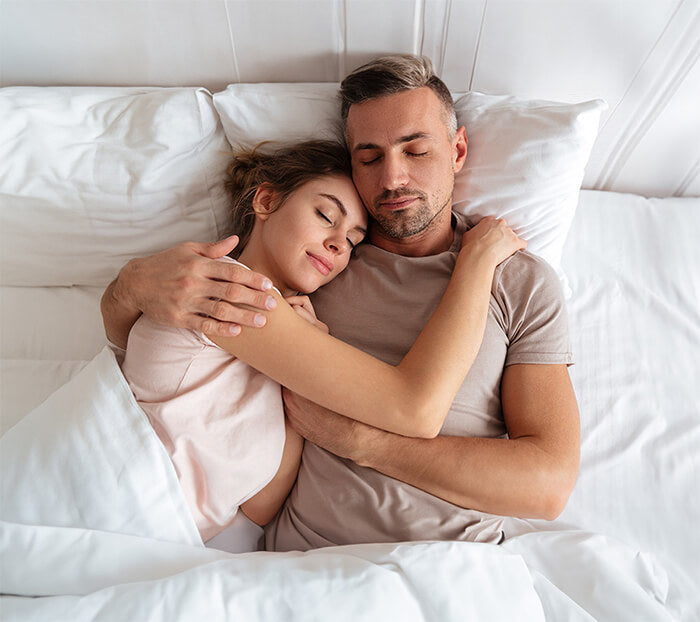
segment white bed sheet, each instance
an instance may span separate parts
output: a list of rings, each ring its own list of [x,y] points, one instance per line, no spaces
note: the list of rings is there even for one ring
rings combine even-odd
[[[582,424],[582,465],[577,485],[558,525],[570,524],[622,540],[634,548],[655,554],[671,572],[670,597],[684,611],[682,619],[700,619],[700,597],[695,586],[700,582],[700,501],[697,496],[700,480],[700,402],[696,390],[700,352],[700,255],[694,234],[700,227],[700,199],[646,199],[633,195],[583,191],[562,261],[573,291],[569,306],[572,342],[577,364],[570,370],[579,401]],[[2,288],[2,424],[4,430],[85,365],[104,342],[99,321],[99,288]]]
[[[560,520],[615,537],[659,556],[671,570],[678,565],[692,583],[683,584],[684,598],[700,620],[700,496],[700,400],[698,390],[700,363],[700,251],[696,233],[700,228],[700,199],[646,199],[633,195],[583,191],[562,260],[573,291],[569,306],[571,334],[576,363],[570,370],[579,403],[582,427],[582,461],[577,485]]]

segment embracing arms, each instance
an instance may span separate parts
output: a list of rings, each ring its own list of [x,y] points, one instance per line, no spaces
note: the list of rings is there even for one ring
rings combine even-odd
[[[462,249],[458,256],[453,276],[437,309],[410,350],[396,367],[317,330],[303,320],[279,297],[277,309],[268,314],[267,324],[260,330],[243,329],[240,335],[234,338],[209,337],[216,343],[253,367],[305,397],[354,419],[399,434],[431,438],[437,435],[456,393],[478,352],[484,331],[494,270],[497,264],[525,245],[500,221],[486,219],[465,234]]]
[[[371,427],[338,415],[285,390],[286,413],[295,429],[308,440],[338,455],[412,485],[461,507],[502,515],[553,520],[561,513],[575,484],[578,471],[580,438],[578,408],[566,365],[519,364],[506,367],[501,384],[502,407],[509,438],[489,438],[441,436],[431,439],[408,438]]]
[[[243,329],[235,338],[221,337],[223,324],[217,320],[234,309],[233,305],[209,299],[216,296],[232,300],[230,288],[241,287],[234,283],[225,283],[212,264],[228,266],[222,262],[202,261],[206,253],[215,258],[216,245],[184,245],[126,267],[104,295],[102,307],[107,334],[116,345],[125,345],[129,329],[142,310],[158,321],[202,330],[215,342],[260,371],[308,398],[354,419],[400,434],[428,437],[437,435],[453,398],[479,349],[487,316],[493,272],[497,264],[525,245],[501,220],[485,219],[465,234],[453,277],[440,305],[412,348],[397,367],[391,366],[316,330],[279,297],[254,282],[261,290],[246,289],[246,304],[262,308],[268,298],[276,296],[276,309],[268,312],[265,328],[258,330]],[[165,308],[186,308],[185,320],[164,316],[160,309],[165,298],[177,299],[187,294],[179,304],[172,303]],[[191,266],[186,263],[198,265],[205,274],[201,287],[194,288]],[[255,325],[256,312],[241,308],[240,324]],[[235,277],[262,280],[262,276],[253,274]],[[212,294],[211,284],[217,285],[221,291]],[[138,289],[132,285],[140,280],[144,285]],[[148,310],[150,304],[155,305],[155,311]]]

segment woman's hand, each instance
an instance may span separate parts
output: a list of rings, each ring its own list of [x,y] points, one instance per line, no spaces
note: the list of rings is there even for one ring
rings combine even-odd
[[[486,216],[479,223],[464,233],[462,240],[462,249],[460,253],[472,254],[476,253],[487,258],[492,262],[494,267],[499,264],[519,250],[527,248],[527,242],[518,237],[503,219],[497,219],[491,216]]]
[[[300,295],[298,296],[290,296],[285,298],[286,302],[303,318],[323,332],[329,333],[328,326],[324,323],[317,319],[314,309],[308,296],[304,295]]]

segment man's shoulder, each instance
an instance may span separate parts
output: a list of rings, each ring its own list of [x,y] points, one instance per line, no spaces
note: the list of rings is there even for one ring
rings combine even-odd
[[[496,269],[494,281],[498,281],[505,285],[510,285],[524,278],[558,282],[558,277],[556,272],[552,266],[544,259],[526,250],[518,251],[500,264]]]
[[[513,309],[543,305],[560,307],[564,302],[563,288],[557,272],[546,260],[528,251],[519,251],[498,266],[494,275],[492,287],[492,295],[500,305]]]

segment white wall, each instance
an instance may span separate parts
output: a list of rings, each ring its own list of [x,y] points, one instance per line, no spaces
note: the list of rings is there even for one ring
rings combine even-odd
[[[0,0],[0,85],[202,85],[215,92],[231,82],[339,81],[352,68],[382,52],[409,52],[429,54],[452,91],[478,90],[489,93],[509,93],[524,97],[574,101],[603,97],[609,104],[583,187],[660,196],[700,196],[700,2],[696,0]]]

